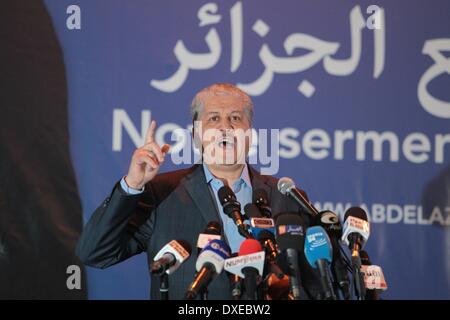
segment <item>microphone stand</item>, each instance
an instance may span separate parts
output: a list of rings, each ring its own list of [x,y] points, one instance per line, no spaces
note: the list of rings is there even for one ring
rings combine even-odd
[[[364,274],[360,271],[361,267],[361,259],[359,255],[358,246],[355,246],[354,251],[353,249],[351,258],[352,266],[352,270],[355,287],[355,293],[358,300],[365,300],[366,290],[364,283]]]
[[[366,292],[365,297],[366,300],[380,300],[379,294],[376,289],[370,289],[366,288]],[[366,251],[366,257],[362,258],[361,257],[362,265],[366,265],[369,266],[372,264],[368,255]]]
[[[288,259],[288,266],[290,270],[289,282],[294,300],[299,300],[301,299],[300,294],[300,275],[298,263],[298,254],[297,250],[293,249],[287,249],[286,255],[291,259]]]
[[[160,289],[159,287],[160,292],[161,300],[169,300],[169,277],[167,273],[165,272],[163,272],[160,276]]]
[[[230,275],[231,287],[231,293],[234,301],[235,300],[239,300],[241,299],[242,291],[242,286],[240,277],[236,275],[232,274]]]
[[[208,300],[208,290],[206,287],[200,291],[200,300]]]

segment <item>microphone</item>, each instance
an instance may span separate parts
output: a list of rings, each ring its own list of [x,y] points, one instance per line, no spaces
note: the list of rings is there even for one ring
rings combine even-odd
[[[290,213],[282,213],[277,215],[276,220],[276,239],[280,250],[282,251],[286,258],[288,266],[288,272],[290,285],[294,299],[299,301],[300,297],[300,276],[298,254],[299,251],[303,250],[304,244],[304,223],[302,219],[298,214]]]
[[[359,251],[361,251],[369,237],[370,233],[370,224],[369,224],[366,212],[361,208],[357,207],[350,207],[346,212],[344,216],[344,228],[342,237],[342,241],[348,246],[352,252],[352,257],[355,252],[359,257]]]
[[[238,202],[234,193],[228,186],[224,186],[219,189],[218,194],[219,200],[223,208],[224,213],[232,219],[237,226],[239,232],[243,237],[248,238],[252,238],[248,231],[248,226],[244,224],[244,220],[241,211],[241,206],[239,202]]]
[[[207,225],[203,233],[200,233],[197,242],[197,256],[198,256],[203,248],[212,240],[217,239],[215,240],[219,240],[221,239],[222,229],[220,223],[216,221],[212,221],[207,224]]]
[[[275,232],[275,225],[273,219],[269,218],[251,218],[250,221],[250,231],[254,238],[258,238],[260,232],[265,231],[271,232],[273,235]]]
[[[306,233],[304,250],[307,261],[313,268],[319,270],[321,287],[324,294],[324,298],[327,300],[336,300],[336,296],[333,290],[333,286],[331,280],[328,267],[332,260],[332,249],[330,241],[326,232],[321,226],[315,226],[307,229]]]
[[[356,293],[359,299],[364,300],[365,296],[365,290],[363,274],[361,272],[361,262],[360,253],[369,237],[370,233],[370,225],[368,221],[366,212],[362,208],[356,207],[351,207],[346,212],[344,216],[344,228],[342,237],[342,241],[347,245],[351,251],[351,257],[353,276],[354,277]]]
[[[225,260],[230,257],[231,251],[227,244],[220,240],[211,240],[204,248],[201,252],[196,262],[196,269],[197,273],[194,280],[188,288],[184,298],[187,300],[194,300],[201,291],[206,288],[214,278],[222,272],[224,266]]]
[[[366,251],[362,250],[361,249],[360,254],[362,264],[361,268],[361,272],[364,273],[364,282],[366,289],[366,297],[365,295],[366,300],[379,300],[379,294],[383,291],[387,290],[388,287],[381,267],[372,264]]]
[[[259,189],[254,191],[253,196],[253,202],[257,205],[261,212],[263,216],[269,218],[272,216],[271,207],[270,208],[267,192],[263,189]]]
[[[252,203],[249,203],[245,205],[244,210],[244,215],[247,220],[248,220],[251,218],[262,218],[263,216],[261,213],[260,209],[256,205]],[[247,228],[249,227],[247,224]]]
[[[284,273],[281,270],[276,264],[276,260],[278,255],[278,251],[274,236],[275,232],[274,223],[273,219],[269,218],[263,218],[259,209],[255,204],[247,204],[244,208],[246,214],[250,219],[250,229],[251,233],[261,244],[264,248],[266,253],[267,262],[269,263],[270,272],[274,273],[277,278],[281,279],[284,277]]]
[[[339,219],[336,213],[333,212],[328,210],[326,210],[318,213],[316,217],[316,224],[322,226],[326,230],[328,234],[334,234],[332,235],[338,238],[341,238],[342,234],[342,227],[340,223]]]
[[[190,245],[187,241],[181,240],[173,240],[165,245],[156,255],[153,260],[155,261],[151,265],[151,273],[154,275],[161,275],[165,273],[169,274],[169,275],[178,269],[182,263],[190,257],[192,250]]]
[[[239,275],[233,274],[227,271],[227,274],[229,278],[231,285],[231,293],[234,301],[235,300],[240,300],[242,293],[242,279]],[[233,253],[232,252],[231,257],[237,257],[239,253]]]
[[[230,258],[225,261],[225,270],[244,279],[244,291],[245,289],[244,297],[248,300],[257,300],[257,287],[258,279],[262,276],[265,260],[265,253],[257,240],[253,239],[246,239],[241,244],[238,257]]]
[[[295,300],[290,292],[289,276],[285,276],[279,280],[274,274],[268,276],[265,280],[266,285],[266,289],[264,297],[264,300]]]
[[[245,205],[244,210],[245,214],[248,219],[253,218],[263,218],[263,216],[258,206],[252,203],[249,203]]]
[[[200,233],[197,242],[197,257],[198,257],[201,251],[210,241],[215,239],[217,240],[221,240],[221,233],[222,228],[219,222],[215,221],[210,221],[203,232],[204,233]],[[201,300],[207,300],[208,298],[208,293],[206,289],[206,288],[200,292],[201,296]]]
[[[189,243],[183,240],[173,240],[165,245],[156,255],[153,262],[150,267],[151,274],[160,276],[159,281],[160,279],[159,289],[161,296],[161,300],[169,300],[169,275],[178,269],[182,263],[190,257],[192,251],[191,247]]]
[[[273,219],[263,217],[258,207],[254,204],[248,203],[244,208],[246,215],[250,220],[250,229],[251,233],[254,238],[258,239],[259,233],[263,231],[268,231],[275,235],[275,227]]]
[[[300,205],[300,207],[310,215],[314,217],[318,214],[318,211],[295,186],[295,182],[290,178],[284,177],[279,179],[277,186],[278,190],[284,195],[290,197]]]
[[[268,259],[275,262],[278,255],[278,251],[276,242],[275,241],[275,237],[273,232],[268,230],[262,230],[258,235],[258,240],[264,247],[268,256]]]
[[[335,280],[336,286],[335,290],[340,289],[343,297],[346,300],[350,299],[350,283],[348,275],[346,262],[348,263],[345,256],[343,255],[339,241],[342,236],[342,226],[337,215],[331,211],[322,211],[317,215],[316,224],[322,226],[325,230],[330,238],[333,255],[331,265],[333,277]]]
[[[282,279],[284,277],[284,273],[276,263],[278,256],[278,249],[277,245],[275,241],[275,236],[272,230],[273,228],[268,229],[263,229],[257,234],[257,239],[261,244],[264,248],[266,253],[266,259],[270,272],[274,274],[278,279]]]

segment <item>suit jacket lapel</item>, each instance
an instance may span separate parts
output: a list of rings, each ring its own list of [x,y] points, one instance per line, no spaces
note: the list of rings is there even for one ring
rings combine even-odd
[[[206,224],[212,221],[222,222],[216,208],[215,200],[212,197],[211,192],[206,180],[203,170],[202,165],[196,165],[196,168],[189,174],[186,177],[185,189],[191,197],[193,201],[198,208]]]

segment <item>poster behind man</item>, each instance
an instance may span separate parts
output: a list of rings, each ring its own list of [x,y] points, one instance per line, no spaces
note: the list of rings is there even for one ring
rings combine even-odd
[[[279,157],[269,154],[259,167],[281,176],[290,176],[305,190],[318,208],[333,210],[342,215],[349,206],[363,206],[369,214],[372,228],[367,250],[373,263],[382,266],[389,288],[382,296],[387,299],[450,299],[450,103],[448,51],[450,47],[450,2],[437,0],[426,4],[421,1],[255,1],[86,1],[46,0],[45,4],[63,52],[67,83],[69,144],[77,183],[65,177],[66,186],[78,186],[85,221],[111,190],[115,182],[126,172],[132,152],[141,143],[151,118],[158,121],[157,140],[173,144],[172,150],[177,151],[188,143],[189,139],[173,142],[170,134],[177,128],[190,128],[189,106],[195,92],[214,82],[229,82],[237,84],[252,96],[255,106],[255,129],[278,129]],[[142,255],[106,270],[88,269],[89,298],[147,299],[149,286],[146,256]],[[162,171],[190,166],[187,160],[179,165],[168,160]],[[32,87],[45,81],[41,73],[25,86]],[[45,82],[52,92],[60,94],[60,83]],[[49,134],[46,138],[50,145],[57,144]],[[33,111],[41,110],[47,104],[41,103]],[[21,117],[33,117],[32,113],[24,112]],[[47,53],[48,46],[35,49]],[[59,167],[59,173],[71,172]]]

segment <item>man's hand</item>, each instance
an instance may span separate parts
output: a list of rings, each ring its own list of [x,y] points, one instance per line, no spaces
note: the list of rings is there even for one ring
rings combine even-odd
[[[130,188],[137,189],[142,189],[145,184],[153,179],[158,172],[161,165],[164,162],[164,158],[169,149],[169,145],[165,144],[162,148],[154,141],[154,134],[156,126],[156,123],[153,119],[146,134],[145,143],[142,147],[135,150],[132,157],[127,176],[125,177],[125,181]]]

